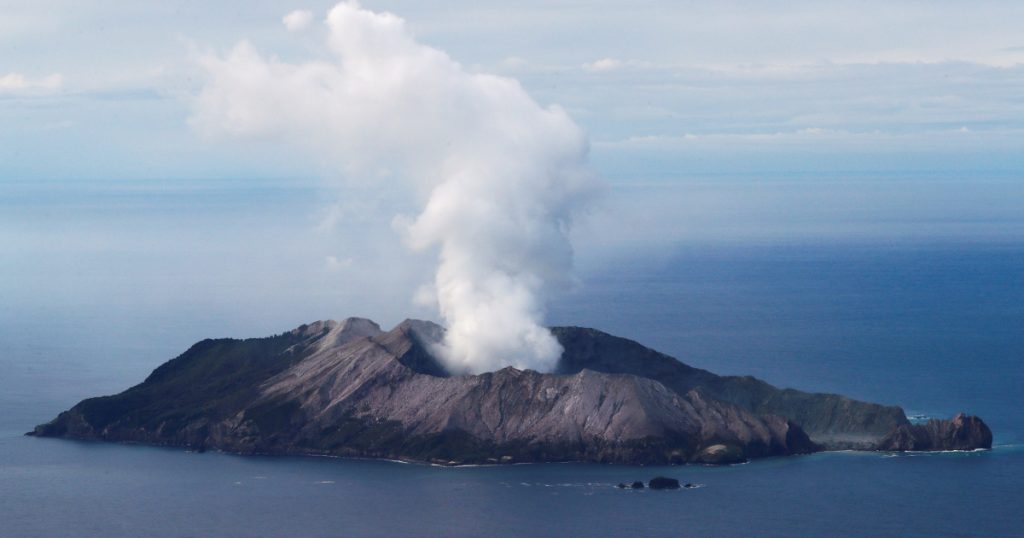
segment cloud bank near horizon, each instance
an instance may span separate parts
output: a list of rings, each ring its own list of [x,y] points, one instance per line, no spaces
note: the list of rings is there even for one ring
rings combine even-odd
[[[1024,15],[1022,2],[893,4],[880,1],[754,3],[733,1],[706,3],[656,1],[639,5],[599,0],[588,2],[500,2],[365,0],[367,7],[398,10],[419,39],[458,58],[468,71],[498,73],[518,79],[538,103],[560,103],[593,141],[592,165],[611,181],[732,175],[865,173],[925,176],[954,169],[963,175],[1019,176],[1024,112],[1018,90],[1024,79],[1024,45],[1016,24]],[[189,52],[197,43],[225,51],[242,35],[291,63],[320,56],[314,45],[324,36],[323,15],[334,1],[316,0],[291,13],[275,3],[150,4],[126,11],[97,0],[51,0],[10,5],[0,16],[0,40],[9,51],[0,77],[16,73],[31,83],[58,72],[63,82],[54,89],[0,90],[0,147],[0,174],[6,177],[100,179],[234,178],[243,176],[285,180],[318,176],[318,162],[305,154],[248,143],[204,145],[183,121],[191,111],[186,98],[196,92],[203,77]],[[805,136],[808,129],[829,131],[828,136]]]
[[[513,79],[468,71],[441,51],[418,43],[396,15],[368,11],[353,1],[337,4],[326,17],[328,59],[288,62],[261,55],[250,42],[242,41],[223,56],[207,55],[200,60],[208,78],[195,102],[192,126],[211,137],[281,140],[337,165],[347,179],[365,189],[412,191],[421,205],[418,215],[396,215],[391,225],[415,251],[438,250],[438,262],[434,284],[418,295],[420,301],[435,302],[449,330],[440,353],[453,371],[477,373],[507,366],[549,371],[563,350],[543,324],[547,294],[571,283],[572,250],[568,235],[574,219],[600,187],[587,163],[588,143],[583,131],[558,106],[542,107]]]

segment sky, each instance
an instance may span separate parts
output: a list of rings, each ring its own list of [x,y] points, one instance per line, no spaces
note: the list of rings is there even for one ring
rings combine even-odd
[[[364,7],[401,15],[419,41],[445,51],[468,70],[516,77],[538,103],[562,105],[590,136],[592,163],[612,182],[684,176],[870,174],[1018,176],[1024,151],[1024,39],[1018,29],[1024,8],[1019,2],[763,2],[517,2],[513,5],[458,1],[423,2],[367,0]],[[197,59],[247,40],[259,51],[285,61],[322,56],[323,19],[332,3],[41,1],[0,3],[0,178],[36,179],[309,178],[337,173],[322,163],[284,147],[210,142],[187,122],[204,78]],[[311,22],[301,30],[289,30],[281,18],[295,10],[309,10]]]
[[[527,94],[542,106],[558,105],[586,133],[591,166],[607,189],[572,229],[572,248],[584,291],[587,276],[629,257],[653,264],[683,245],[815,242],[1021,242],[1024,233],[1024,83],[1024,4],[1017,2],[770,2],[425,2],[364,0],[364,8],[398,14],[419,42],[445,52],[468,73],[490,73],[518,80]],[[416,212],[405,200],[353,188],[335,159],[277,138],[210,136],[197,121],[200,96],[211,78],[203,59],[224,58],[243,40],[263,57],[286,65],[327,59],[325,17],[333,2],[122,2],[93,0],[0,2],[0,321],[11,323],[26,311],[44,316],[99,305],[127,320],[166,308],[165,330],[179,335],[171,319],[196,319],[180,344],[205,336],[218,319],[245,335],[266,334],[303,321],[359,313],[391,324],[408,315],[430,317],[431,311],[411,299],[433,271],[432,252],[410,252],[392,227],[395,214]]]

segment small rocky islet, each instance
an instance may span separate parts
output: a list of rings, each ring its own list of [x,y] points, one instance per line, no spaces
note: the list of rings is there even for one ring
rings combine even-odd
[[[677,479],[661,476],[651,478],[646,487],[653,490],[666,490],[693,489],[698,487],[697,485],[690,483],[681,484]],[[635,481],[630,484],[623,483],[619,483],[616,487],[620,489],[644,490],[645,486],[642,481]]]
[[[551,328],[565,350],[552,374],[511,368],[477,375],[450,375],[429,351],[443,336],[443,328],[427,321],[408,320],[387,332],[368,319],[350,318],[341,322],[320,321],[268,338],[203,340],[156,369],[142,383],[116,395],[86,399],[46,424],[39,425],[28,435],[181,447],[196,451],[217,450],[246,454],[299,454],[392,459],[448,465],[575,461],[632,464],[734,464],[754,458],[846,449],[888,451],[970,450],[991,448],[992,433],[980,418],[961,414],[947,420],[911,423],[901,408],[856,400],[839,395],[780,389],[751,376],[721,376],[696,368],[627,339],[579,326]],[[681,487],[676,480],[658,476],[653,489]]]

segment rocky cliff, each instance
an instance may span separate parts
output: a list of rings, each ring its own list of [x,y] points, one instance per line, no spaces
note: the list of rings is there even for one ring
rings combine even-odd
[[[932,419],[923,424],[903,424],[891,432],[877,444],[876,449],[887,451],[971,450],[981,448],[990,448],[992,443],[992,433],[986,424],[978,417],[968,416],[961,413],[948,420]]]
[[[562,461],[587,461],[633,463],[734,462],[753,457],[806,453],[826,447],[848,446],[854,438],[858,447],[900,450],[974,448],[984,444],[980,419],[966,417],[971,426],[947,436],[941,422],[926,434],[909,423],[901,410],[829,395],[780,390],[753,378],[721,377],[686,365],[633,342],[590,329],[557,327],[553,331],[566,350],[555,374],[507,369],[480,375],[449,376],[428,350],[443,336],[442,328],[429,322],[407,321],[387,333],[367,319],[351,318],[341,322],[317,322],[271,338],[204,340],[154,371],[143,383],[115,396],[87,399],[30,433],[36,435],[218,449],[242,453],[319,454],[458,463]]]

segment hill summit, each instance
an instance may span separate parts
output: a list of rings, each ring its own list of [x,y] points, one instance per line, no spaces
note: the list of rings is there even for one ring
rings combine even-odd
[[[117,395],[86,399],[48,423],[36,427],[29,435],[213,449],[250,454],[308,454],[382,458],[451,464],[562,461],[625,463],[731,463],[757,457],[806,453],[830,449],[891,450],[965,450],[991,447],[992,433],[980,419],[964,415],[923,425],[911,424],[901,409],[833,395],[779,389],[753,377],[720,376],[685,364],[632,341],[587,328],[557,327],[550,329],[565,350],[553,374],[510,368],[478,375],[450,375],[431,352],[444,335],[444,328],[427,321],[408,320],[387,332],[363,317],[341,321],[319,321],[270,338],[203,340],[152,372],[145,381]]]

